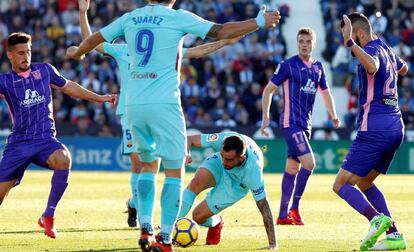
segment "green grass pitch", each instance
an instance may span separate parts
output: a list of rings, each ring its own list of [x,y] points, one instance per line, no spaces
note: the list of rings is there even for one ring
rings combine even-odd
[[[47,171],[28,171],[25,175],[22,184],[12,190],[0,208],[0,251],[137,251],[137,238],[140,231],[126,227],[125,200],[130,196],[129,181],[129,173],[97,172],[75,172],[71,174],[70,184],[57,210],[55,224],[59,232],[57,240],[48,239],[37,225],[37,219],[44,210],[50,188],[50,180],[52,173]],[[358,251],[360,241],[368,230],[368,222],[331,191],[331,187],[334,180],[334,175],[321,175],[316,173],[311,178],[301,204],[301,212],[306,222],[305,226],[276,226],[279,247],[279,251]],[[186,249],[178,249],[178,251],[256,251],[267,246],[267,240],[261,217],[255,203],[250,195],[222,213],[225,223],[222,233],[222,242],[217,246],[203,246],[207,230],[201,227],[201,236],[194,246]],[[403,232],[408,243],[407,251],[414,251],[414,175],[389,175],[380,177],[377,183],[388,198],[389,205],[399,228]],[[268,196],[275,218],[277,215],[279,205],[281,174],[266,174],[265,179]],[[160,222],[159,198],[156,202],[155,224]],[[185,186],[193,174],[187,174]],[[159,181],[158,196],[161,191],[161,182]],[[201,194],[195,201],[202,199],[205,194]],[[163,180],[164,175],[160,174],[158,180]]]

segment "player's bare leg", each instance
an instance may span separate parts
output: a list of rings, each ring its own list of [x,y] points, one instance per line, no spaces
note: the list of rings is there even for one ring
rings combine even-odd
[[[291,197],[293,192],[296,176],[298,172],[300,167],[300,163],[296,159],[289,157],[286,162],[285,171],[283,175],[281,186],[281,199],[278,219],[276,221],[276,225],[294,225],[293,221],[288,215],[288,209]]]
[[[1,205],[8,193],[15,184],[16,183],[16,179],[13,180],[4,182],[0,182],[0,205]]]
[[[367,236],[363,240],[360,247],[361,250],[367,250],[371,248],[376,242],[379,236],[391,227],[392,223],[392,219],[389,217],[379,213],[367,200],[364,196],[361,191],[353,186],[358,183],[363,179],[361,177],[348,171],[341,168],[337,175],[336,179],[334,183],[333,188],[334,192],[338,194],[342,198],[352,207],[367,218],[370,222],[370,227]]]
[[[221,231],[223,227],[224,223],[222,217],[213,213],[208,206],[207,202],[204,199],[193,211],[192,216],[193,220],[197,222],[199,224],[203,226],[208,227],[208,231],[206,239],[206,244],[209,245],[217,245],[220,241],[221,235]]]
[[[138,175],[140,172],[141,168],[141,164],[138,153],[134,152],[129,154],[131,162],[131,186],[132,198],[128,199],[126,203],[128,211],[128,215],[127,222],[129,227],[136,227],[137,225],[137,221],[138,215],[137,215],[138,193],[138,187],[137,185]]]
[[[372,170],[367,176],[362,178],[357,184],[358,188],[363,192],[365,196],[377,211],[384,214],[392,219],[392,216],[388,208],[387,201],[384,195],[374,183],[374,181],[380,173],[376,170]],[[402,234],[398,230],[394,221],[391,227],[386,232],[386,239],[381,240],[369,250],[404,250],[407,246],[406,242]]]
[[[208,188],[214,187],[216,183],[213,175],[208,169],[204,168],[199,168],[195,174],[189,185],[187,187],[183,192],[183,197],[182,204],[179,215],[179,218],[185,217],[191,209],[192,206],[197,195]]]
[[[39,226],[44,227],[44,234],[51,238],[57,238],[57,232],[54,226],[54,216],[55,210],[57,205],[64,193],[68,185],[68,178],[71,165],[71,160],[70,153],[65,149],[58,149],[51,154],[47,159],[46,163],[50,168],[54,169],[54,171],[51,182],[51,189],[48,200],[47,206],[44,212],[38,221]]]
[[[312,152],[298,157],[300,161],[301,167],[298,173],[297,173],[295,186],[292,203],[288,216],[291,218],[295,225],[304,225],[304,222],[300,214],[299,209],[299,203],[304,192],[307,184],[307,182],[315,167],[315,159]]]

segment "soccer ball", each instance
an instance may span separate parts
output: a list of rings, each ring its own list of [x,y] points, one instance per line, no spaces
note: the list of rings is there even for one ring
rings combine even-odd
[[[187,218],[182,218],[177,220],[172,233],[172,239],[174,244],[184,248],[192,246],[197,240],[200,232],[198,224],[192,220]]]

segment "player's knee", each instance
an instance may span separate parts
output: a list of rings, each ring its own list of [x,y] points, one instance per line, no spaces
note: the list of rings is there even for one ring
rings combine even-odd
[[[70,169],[71,165],[71,161],[70,157],[66,156],[60,156],[60,157],[56,159],[55,165],[56,166],[52,167],[58,170],[66,170]]]
[[[369,181],[363,180],[357,183],[358,188],[362,191],[364,191],[368,189],[373,185],[372,181]]]
[[[332,190],[337,194],[339,194],[339,191],[342,186],[343,185],[336,182],[333,184]]]
[[[312,161],[308,161],[302,164],[302,167],[308,170],[312,170],[314,169],[316,165],[315,166],[315,162],[313,159]]]
[[[197,178],[193,178],[187,188],[188,189],[190,190],[197,195],[200,193],[200,189],[201,185],[199,179]]]

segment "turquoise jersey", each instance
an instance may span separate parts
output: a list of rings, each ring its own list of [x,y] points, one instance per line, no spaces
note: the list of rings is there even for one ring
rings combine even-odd
[[[119,44],[103,43],[103,47],[104,53],[114,58],[118,65],[120,72],[120,93],[118,99],[118,103],[116,111],[116,114],[122,116],[125,112],[125,98],[127,90],[128,81],[130,74],[129,68],[130,62],[128,49],[127,44]]]
[[[256,201],[260,200],[266,197],[266,193],[264,188],[263,169],[263,155],[261,150],[254,141],[254,140],[247,136],[233,132],[222,132],[224,133],[206,134],[201,134],[201,146],[204,148],[212,147],[217,152],[208,158],[211,159],[203,163],[201,167],[208,166],[220,166],[231,179],[237,181],[237,183],[227,183],[237,187],[232,190],[244,191],[251,190],[253,196]],[[247,159],[241,166],[230,169],[225,169],[222,164],[222,159],[219,151],[221,150],[225,138],[235,135],[240,136],[247,143],[247,149],[246,153]],[[212,167],[204,167],[207,168],[214,168]]]
[[[183,37],[189,33],[204,38],[214,23],[203,19],[194,14],[184,10],[174,10],[161,4],[148,4],[146,6],[127,13],[99,31],[106,41],[110,42],[121,36],[125,36],[131,58],[130,74],[129,83],[127,87],[126,100],[126,105],[161,103],[167,103],[180,104],[179,75],[181,65]]]

